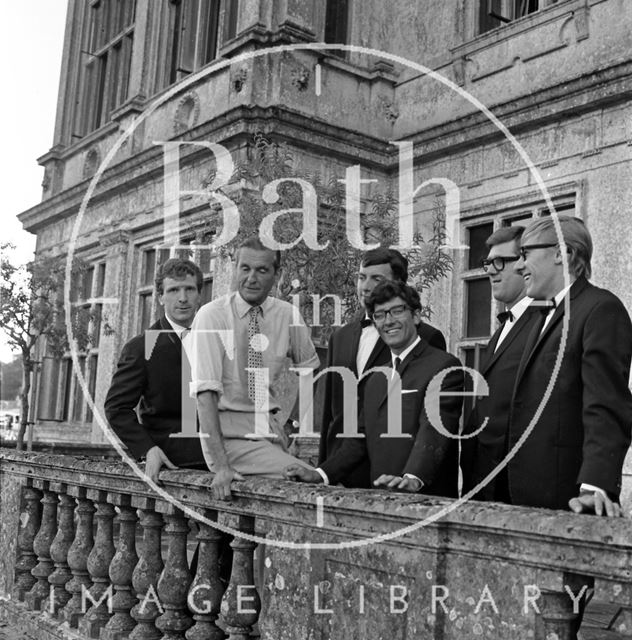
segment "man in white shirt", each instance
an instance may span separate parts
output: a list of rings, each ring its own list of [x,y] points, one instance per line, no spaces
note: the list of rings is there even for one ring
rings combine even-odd
[[[154,482],[163,466],[174,469],[178,466],[205,468],[204,460],[197,433],[195,403],[189,398],[190,370],[187,346],[189,328],[199,307],[203,276],[198,266],[189,260],[169,259],[159,267],[155,282],[158,304],[164,308],[164,316],[142,334],[136,336],[124,346],[105,401],[105,413],[112,429],[136,459],[146,460],[145,472]]]
[[[236,263],[237,291],[212,301],[200,309],[193,324],[193,353],[191,395],[197,398],[197,403],[203,451],[209,467],[215,474],[212,485],[214,497],[229,500],[231,480],[241,480],[245,474],[279,479],[288,464],[305,464],[287,453],[282,444],[282,426],[278,421],[279,400],[278,377],[287,367],[288,358],[296,368],[317,369],[319,361],[307,326],[291,304],[268,295],[276,282],[280,267],[280,252],[268,249],[254,236],[243,242],[237,252]]]
[[[523,277],[514,269],[520,257],[520,239],[525,228],[519,225],[497,229],[485,242],[490,251],[482,263],[483,268],[489,275],[492,295],[503,307],[503,311],[498,314],[499,326],[490,340],[481,360],[480,371],[488,385],[488,395],[479,397],[466,423],[466,434],[478,433],[474,438],[463,442],[463,466],[466,491],[483,483],[475,499],[509,502],[506,468],[490,481],[486,479],[502,462],[508,451],[508,430],[511,396],[518,368],[529,331],[536,317],[537,310],[529,307],[533,300],[525,294],[526,288]]]

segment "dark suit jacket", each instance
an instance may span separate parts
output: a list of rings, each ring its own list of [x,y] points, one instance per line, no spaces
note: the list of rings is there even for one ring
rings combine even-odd
[[[322,415],[320,423],[319,464],[336,452],[344,441],[336,436],[343,432],[343,412],[344,390],[340,376],[336,374],[326,374],[323,382],[325,386]],[[362,329],[359,318],[335,330],[330,339],[327,357],[327,367],[335,366],[346,367],[357,376],[356,358]],[[348,487],[363,488],[370,487],[369,469],[368,461],[352,471],[349,476],[341,479],[342,484]],[[378,337],[378,342],[370,355],[365,368],[367,370],[375,366],[391,365],[390,351],[384,342]],[[445,350],[447,345],[441,332],[428,324],[420,322],[417,329],[420,337],[434,347]],[[362,408],[362,394],[366,379],[362,379],[358,386],[358,407]]]
[[[507,452],[509,414],[513,389],[519,365],[530,329],[540,314],[537,308],[528,308],[515,323],[496,351],[496,346],[504,325],[499,327],[490,340],[483,355],[480,370],[488,385],[488,394],[478,398],[469,418],[466,422],[465,433],[472,433],[478,430],[487,418],[487,425],[474,439],[463,441],[464,473],[465,488],[467,492],[486,478],[504,458]],[[480,500],[491,500],[498,499],[496,492],[497,483],[506,482],[504,472],[487,483],[474,497]]]
[[[182,398],[186,397],[193,406],[189,408],[194,410],[195,400],[188,397],[188,383],[190,379],[190,368],[185,355],[183,364],[181,341],[164,317],[149,329],[169,331],[158,335],[149,359],[145,359],[145,333],[134,337],[124,346],[105,401],[105,414],[112,428],[134,457],[141,458],[155,445],[160,446],[175,464],[180,465],[190,462],[203,463],[203,456],[198,438],[169,438],[169,434],[182,431]]]
[[[595,287],[581,277],[570,288],[570,314],[561,367],[540,416],[535,417],[550,381],[563,334],[564,304],[558,306],[544,332],[538,336],[537,324],[531,332],[518,372],[512,400],[509,428],[509,446],[513,448],[534,419],[535,426],[508,466],[509,490],[513,504],[562,509],[566,509],[568,500],[578,494],[578,485],[586,483],[600,487],[616,499],[620,492],[623,461],[630,443],[632,423],[632,396],[627,386],[632,356],[632,325],[628,314],[620,300],[609,291]]]
[[[358,433],[365,433],[365,438],[346,438],[342,440],[342,445],[320,465],[332,484],[340,482],[354,467],[368,458],[371,482],[382,474],[401,475],[405,473],[414,474],[424,482],[423,492],[435,495],[456,496],[458,472],[458,462],[456,441],[440,434],[430,422],[424,406],[426,390],[433,377],[450,366],[459,369],[447,374],[440,389],[444,392],[463,392],[463,374],[460,361],[453,356],[431,346],[422,340],[404,360],[401,370],[402,433],[413,436],[408,438],[381,438],[381,434],[387,433],[387,417],[389,380],[383,373],[375,372],[367,378]],[[457,433],[462,404],[462,396],[443,395],[438,398],[440,415],[444,428],[451,433]],[[391,391],[391,400],[398,400]]]

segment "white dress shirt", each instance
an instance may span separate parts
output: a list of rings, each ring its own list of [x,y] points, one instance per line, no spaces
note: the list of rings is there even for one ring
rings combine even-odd
[[[495,352],[499,346],[506,337],[520,317],[521,317],[529,306],[533,301],[532,297],[525,296],[509,309],[514,319],[508,319],[504,324],[500,335],[495,347]]]

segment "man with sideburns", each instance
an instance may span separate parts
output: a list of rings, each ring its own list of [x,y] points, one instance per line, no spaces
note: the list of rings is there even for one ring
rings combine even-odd
[[[362,398],[365,382],[362,374],[373,367],[390,364],[390,352],[366,310],[366,303],[377,285],[385,281],[398,281],[406,284],[408,277],[408,260],[397,250],[381,247],[367,252],[363,255],[357,277],[357,295],[362,311],[359,316],[334,332],[329,341],[326,367],[344,367],[353,373],[359,380],[357,389],[359,410],[362,405]],[[344,407],[345,391],[341,375],[329,371],[324,378],[324,394],[319,449],[319,463],[334,454],[342,445]],[[340,480],[343,485],[352,488],[370,488],[369,468],[366,462],[360,465]],[[419,319],[417,326],[418,335],[434,347],[445,351],[446,343],[440,331]]]
[[[419,492],[443,496],[455,496],[457,491],[458,463],[456,441],[449,436],[457,433],[462,404],[463,376],[460,362],[453,356],[432,346],[418,335],[417,326],[421,320],[421,305],[418,293],[411,287],[399,282],[386,281],[376,285],[366,303],[366,308],[389,351],[389,370],[372,372],[367,378],[358,429],[358,437],[345,438],[341,446],[315,469],[292,465],[285,470],[286,477],[303,482],[335,484],[364,462],[368,461],[372,486],[400,491]],[[393,403],[401,405],[401,412],[395,424],[389,424],[389,406]],[[431,383],[436,387],[427,395]]]
[[[512,397],[509,423],[508,446],[513,449],[529,428],[534,426],[508,464],[508,485],[510,501],[514,504],[559,509],[569,508],[576,513],[587,512],[610,516],[622,516],[619,500],[623,462],[631,440],[632,418],[632,395],[628,386],[632,353],[632,324],[624,305],[614,294],[591,284],[592,239],[583,222],[571,216],[558,215],[560,236],[552,217],[539,218],[528,225],[521,239],[520,259],[515,266],[526,282],[526,293],[544,306],[537,323],[532,327],[519,365]],[[552,371],[560,357],[560,367],[555,378]],[[545,402],[544,396],[550,385],[551,395]]]

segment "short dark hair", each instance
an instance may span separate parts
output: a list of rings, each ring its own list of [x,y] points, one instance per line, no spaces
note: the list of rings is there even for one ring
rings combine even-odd
[[[193,275],[196,279],[197,292],[201,292],[203,284],[203,274],[199,267],[193,262],[187,259],[177,258],[170,258],[159,267],[155,280],[155,289],[161,295],[164,293],[163,288],[164,279],[168,277],[173,279],[180,280],[186,278],[187,275]]]
[[[373,290],[366,302],[366,308],[370,317],[373,313],[376,305],[387,302],[397,297],[402,299],[412,311],[421,310],[421,304],[418,292],[412,287],[402,282],[394,281],[382,281]]]
[[[247,248],[262,251],[274,252],[274,268],[276,273],[281,265],[281,254],[280,250],[271,249],[263,244],[259,237],[255,235],[247,238],[240,243],[235,253],[235,261],[239,262],[239,251],[243,248]]]
[[[365,252],[361,260],[361,266],[365,267],[383,264],[389,264],[393,273],[394,279],[404,283],[408,281],[408,261],[398,250],[382,247]]]
[[[519,244],[521,238],[526,228],[518,224],[513,226],[499,228],[489,236],[485,242],[486,246],[490,248],[499,244],[502,244],[506,242],[514,241]]]

